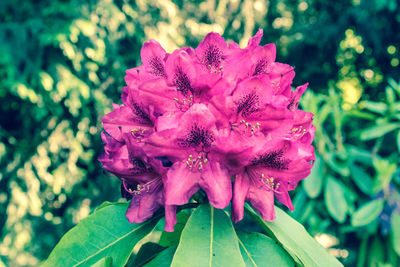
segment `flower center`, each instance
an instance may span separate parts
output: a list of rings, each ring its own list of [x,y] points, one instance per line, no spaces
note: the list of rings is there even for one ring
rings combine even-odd
[[[131,131],[132,136],[139,142],[143,141],[142,140],[145,136],[145,132],[146,130],[141,127],[137,128],[136,128],[132,130]]]

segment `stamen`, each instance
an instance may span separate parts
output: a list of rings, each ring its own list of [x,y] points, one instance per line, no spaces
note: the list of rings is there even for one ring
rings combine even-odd
[[[134,190],[131,189],[129,184],[124,180],[122,182],[123,185],[125,190],[129,193],[134,196],[136,195],[140,195],[144,193],[148,193],[150,191],[151,187],[151,185],[158,179],[153,179],[155,180],[151,180],[151,181],[144,184],[138,184],[136,185],[136,189]]]
[[[197,170],[201,172],[203,168],[203,164],[209,163],[208,162],[208,161],[206,153],[202,152],[200,152],[198,156],[195,158],[193,158],[193,155],[189,155],[188,159],[186,161],[186,165],[190,170],[195,171]]]
[[[308,130],[302,127],[304,126],[299,126],[298,128],[296,127],[291,130],[291,134],[296,138],[298,139],[299,138],[303,136],[307,131]]]
[[[233,123],[235,124],[231,124],[231,130],[234,130],[236,127],[241,133],[246,135],[247,134],[251,136],[253,136],[255,132],[257,132],[261,125],[258,121],[255,125],[251,124],[253,123],[247,122],[243,119],[238,123],[240,124]]]
[[[190,95],[188,99],[184,98],[181,100],[177,99],[179,98],[174,98],[175,104],[178,109],[183,112],[185,112],[192,106],[193,102],[193,95]]]
[[[146,130],[141,128],[141,127],[137,128],[136,128],[132,130],[131,131],[132,136],[139,142],[143,141],[142,140],[145,136],[145,134]]]
[[[261,179],[262,185],[260,186],[268,191],[272,191],[275,193],[279,194],[282,193],[278,191],[280,184],[280,183],[275,181],[277,180],[273,177],[267,177],[263,174],[261,174]]]

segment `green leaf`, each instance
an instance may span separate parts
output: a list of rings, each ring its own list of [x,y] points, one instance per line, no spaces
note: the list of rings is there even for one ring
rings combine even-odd
[[[360,207],[352,216],[352,218],[351,222],[353,226],[364,226],[370,223],[376,219],[382,211],[384,203],[384,199],[378,199],[369,202]]]
[[[349,167],[352,174],[352,178],[355,183],[362,192],[368,195],[371,193],[373,185],[373,181],[371,177],[361,168],[354,164],[350,164]]]
[[[174,232],[167,232],[163,231],[159,242],[160,245],[166,247],[174,246],[176,247],[179,243],[181,233],[189,217],[189,215],[184,211],[182,211],[177,214],[177,222],[174,228]]]
[[[345,196],[345,189],[343,184],[339,183],[334,177],[328,177],[325,188],[325,195],[324,200],[328,211],[335,220],[340,223],[344,222],[346,218],[346,214],[348,210],[347,202]]]
[[[270,266],[294,266],[293,260],[287,252],[283,249],[274,241],[270,238],[262,234],[258,233],[252,233],[238,232],[239,242],[241,252],[244,260],[247,267]]]
[[[315,240],[309,235],[303,226],[294,220],[282,210],[275,206],[276,218],[274,222],[270,222],[263,220],[261,216],[251,207],[246,202],[246,211],[260,226],[271,237],[279,242],[288,253],[295,256],[294,260],[299,264],[306,267],[321,266],[321,262],[327,267],[340,266],[344,266]]]
[[[146,263],[148,262],[155,257],[159,253],[165,249],[165,248],[156,243],[150,242],[149,242],[142,245],[133,260],[133,261],[129,260],[127,266],[128,267],[133,267],[142,266]]]
[[[397,146],[399,153],[400,151],[400,131],[398,131],[397,134]]]
[[[398,123],[387,123],[389,124],[380,125],[376,125],[361,131],[360,135],[360,139],[364,141],[374,139],[383,136],[392,131],[400,127],[400,124]]]
[[[43,263],[42,267],[49,266],[90,266],[106,256],[113,257],[113,266],[124,266],[126,263],[136,243],[146,236],[154,227],[159,219],[156,216],[149,220],[141,224],[130,224],[125,217],[125,213],[128,207],[129,203],[119,203],[105,206],[80,222],[80,223],[65,234],[53,250],[47,260]]]
[[[363,102],[360,102],[360,107],[382,115],[386,112],[388,108],[387,104],[381,102],[365,101],[361,101]]]
[[[216,209],[209,205],[201,205],[193,212],[186,225],[182,233],[181,239],[172,262],[172,267],[183,267],[188,266],[192,267],[215,266],[245,266],[244,262],[241,256],[238,244],[238,240],[234,230],[230,219],[223,210]]]
[[[108,256],[105,257],[101,259],[97,262],[90,267],[112,267],[112,258]]]
[[[392,246],[396,253],[400,256],[400,214],[395,212],[393,212],[391,219],[391,236]]]
[[[145,267],[170,267],[174,254],[176,250],[176,247],[169,247],[161,252],[152,260],[147,264],[143,266]]]
[[[321,158],[317,157],[316,158],[316,159],[310,175],[304,180],[303,185],[305,191],[310,198],[315,198],[320,194],[322,186],[323,172],[323,162]]]

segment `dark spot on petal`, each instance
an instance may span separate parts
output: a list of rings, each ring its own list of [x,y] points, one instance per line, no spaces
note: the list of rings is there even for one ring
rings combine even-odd
[[[139,123],[148,124],[152,124],[152,122],[149,116],[141,106],[137,103],[133,103],[132,107],[133,109],[133,111],[136,116],[136,118]]]
[[[280,170],[287,170],[289,161],[284,158],[282,149],[281,151],[274,151],[264,154],[253,160],[252,159],[251,165],[254,166],[260,165],[269,168]]]
[[[269,63],[266,59],[262,59],[257,62],[254,70],[253,75],[254,76],[267,73],[268,67],[269,67]]]
[[[194,124],[188,134],[183,138],[177,141],[180,143],[178,144],[184,147],[196,147],[200,145],[204,146],[205,147],[210,147],[214,140],[214,138],[212,134],[206,129],[197,125],[198,124]]]
[[[223,58],[222,52],[217,46],[210,44],[209,43],[205,51],[204,52],[203,58],[203,62],[206,66],[210,66],[215,68],[219,68],[218,67]]]
[[[242,117],[246,117],[254,112],[256,112],[258,109],[259,101],[259,97],[258,95],[254,93],[250,93],[240,98],[237,104],[237,114],[242,113]]]
[[[189,92],[193,93],[193,89],[191,85],[190,81],[186,73],[185,74],[182,70],[178,69],[175,74],[174,77],[174,83],[176,86],[178,91],[180,91],[184,96],[188,96]]]
[[[165,73],[164,66],[163,62],[160,57],[154,57],[154,56],[149,59],[148,63],[151,69],[151,73],[156,76],[165,77],[166,77]]]

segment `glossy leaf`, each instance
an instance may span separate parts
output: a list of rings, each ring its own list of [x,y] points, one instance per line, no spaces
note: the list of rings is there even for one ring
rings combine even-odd
[[[295,257],[294,260],[302,266],[311,267],[321,266],[323,262],[325,267],[343,266],[336,258],[329,254],[327,250],[320,245],[313,237],[309,235],[303,226],[293,219],[283,211],[275,206],[276,218],[274,222],[269,222],[262,219],[262,218],[250,205],[246,204],[246,210],[269,236],[278,241],[287,252]]]
[[[313,167],[311,171],[311,174],[304,180],[303,185],[305,191],[310,198],[316,198],[320,193],[322,188],[323,174],[323,162],[321,158],[317,157]]]
[[[400,256],[400,214],[395,212],[392,214],[391,223],[391,234],[392,244],[393,248],[397,254],[398,255]]]
[[[156,224],[158,219],[155,217],[141,224],[130,224],[124,216],[129,204],[125,203],[118,203],[104,206],[82,221],[76,226],[66,233],[50,254],[49,258],[43,263],[42,267],[49,266],[90,266],[106,256],[112,257],[113,261],[113,266],[125,266],[135,244],[148,234]]]
[[[272,266],[270,267],[278,266],[282,267],[289,266],[294,266],[294,261],[287,252],[283,249],[274,241],[270,238],[262,234],[254,232],[252,233],[238,232],[239,244],[242,255],[244,260],[247,267],[251,267]]]
[[[170,267],[174,254],[176,250],[176,247],[169,247],[158,254],[155,258],[145,265],[143,266],[146,267]]]
[[[383,199],[378,199],[369,202],[360,207],[352,216],[352,218],[351,222],[353,226],[363,226],[368,224],[375,220],[379,215],[382,212],[384,201]]]
[[[193,212],[186,225],[182,233],[180,242],[173,259],[171,267],[183,267],[188,266],[192,267],[215,266],[231,266],[244,267],[245,265],[238,246],[238,240],[230,219],[223,210],[216,209],[209,205],[201,205]]]
[[[325,188],[325,196],[324,200],[328,211],[334,219],[340,223],[344,223],[348,209],[347,202],[345,196],[345,191],[344,186],[340,183],[333,177],[328,177]]]

